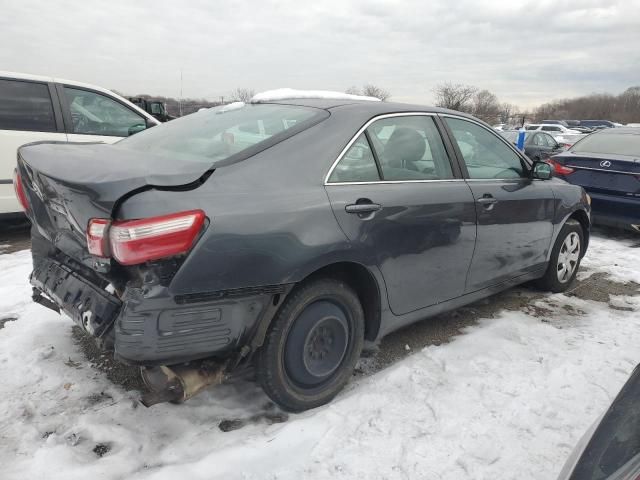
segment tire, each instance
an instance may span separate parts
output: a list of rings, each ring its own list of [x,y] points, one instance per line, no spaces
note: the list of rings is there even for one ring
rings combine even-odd
[[[584,233],[581,225],[577,220],[570,219],[565,224],[561,230],[557,238],[553,248],[548,266],[544,276],[535,282],[539,288],[556,293],[563,292],[569,288],[575,279],[584,250]],[[576,239],[578,243],[574,247]]]
[[[335,397],[348,381],[362,350],[364,339],[364,314],[357,295],[345,282],[331,278],[323,278],[303,284],[295,289],[286,300],[272,321],[263,345],[257,354],[256,369],[258,379],[265,392],[274,402],[287,411],[298,412],[314,408],[327,403]]]

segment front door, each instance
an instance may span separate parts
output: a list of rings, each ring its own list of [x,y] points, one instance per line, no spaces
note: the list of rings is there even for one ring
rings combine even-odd
[[[498,135],[478,123],[462,118],[444,117],[457,146],[466,171],[467,181],[475,198],[478,223],[476,247],[468,278],[466,291],[470,292],[495,285],[514,277],[545,267],[553,232],[553,217],[555,200],[550,185],[543,180],[531,179],[527,162]]]
[[[468,186],[454,169],[433,117],[414,115],[383,117],[372,123],[351,145],[329,175],[326,187],[337,220],[354,247],[362,251],[368,263],[377,265],[381,271],[387,287],[389,304],[394,314],[400,315],[464,294],[466,276],[473,253],[476,232],[474,199]]]

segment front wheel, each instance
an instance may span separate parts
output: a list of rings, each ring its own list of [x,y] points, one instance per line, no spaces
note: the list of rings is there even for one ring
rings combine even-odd
[[[567,221],[561,230],[557,238],[553,248],[548,266],[544,276],[535,283],[541,288],[556,293],[563,292],[567,290],[574,280],[578,271],[583,252],[584,244],[584,233],[582,227],[578,221],[572,219]]]
[[[271,399],[286,410],[297,412],[320,406],[330,401],[346,384],[354,369],[362,349],[364,338],[364,314],[357,295],[350,287],[340,280],[327,278],[313,281],[302,285],[292,292],[272,322],[263,345],[257,355],[257,374],[262,387]]]

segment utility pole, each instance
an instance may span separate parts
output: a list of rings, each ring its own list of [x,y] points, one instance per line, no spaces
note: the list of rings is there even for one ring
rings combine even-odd
[[[180,91],[179,110],[179,114],[181,118],[183,115],[183,108],[182,104],[183,92],[183,71],[181,68],[180,73]]]

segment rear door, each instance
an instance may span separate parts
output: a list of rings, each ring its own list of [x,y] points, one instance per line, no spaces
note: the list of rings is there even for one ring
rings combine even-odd
[[[457,164],[451,162],[452,145],[443,143],[438,118],[425,114],[395,114],[382,116],[369,122],[345,149],[339,160],[328,174],[325,185],[337,220],[354,247],[361,253],[364,261],[379,267],[385,279],[390,307],[394,314],[401,315],[463,294],[467,273],[473,253],[476,231],[476,215],[471,190],[461,178]]]
[[[457,148],[464,172],[475,199],[478,222],[477,241],[467,283],[467,293],[489,287],[531,271],[544,267],[552,237],[555,199],[550,185],[546,181],[530,179],[528,163],[499,136],[490,129],[469,119],[446,115],[444,119]]]
[[[106,94],[89,89],[74,86],[57,84],[57,88],[63,108],[63,113],[69,141],[76,142],[96,142],[113,143],[147,128],[146,118],[117,99]]]
[[[12,184],[13,172],[16,166],[17,149],[24,144],[37,141],[67,141],[63,128],[59,105],[53,87],[49,83],[7,78],[0,78],[0,214],[20,212],[21,208],[15,196]]]

